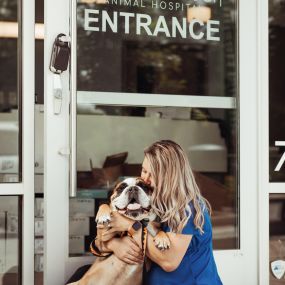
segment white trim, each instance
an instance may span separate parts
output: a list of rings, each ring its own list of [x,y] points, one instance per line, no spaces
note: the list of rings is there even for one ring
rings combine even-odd
[[[22,66],[21,78],[22,82],[22,106],[18,107],[22,109],[22,183],[0,183],[0,195],[18,196],[22,196],[23,200],[23,204],[22,213],[19,213],[22,218],[22,236],[18,236],[22,244],[22,259],[21,263],[22,279],[22,285],[29,285],[34,284],[34,57],[34,46],[35,40],[34,27],[35,3],[31,0],[22,1],[22,46],[20,50],[21,54]]]
[[[236,263],[237,269],[231,272],[231,268],[232,264],[226,265],[231,273],[232,277],[227,284],[245,284],[247,285],[258,284],[258,247],[257,242],[258,238],[257,225],[258,218],[257,213],[257,152],[256,148],[257,142],[257,108],[256,104],[257,96],[256,80],[257,64],[255,55],[257,46],[256,39],[257,24],[256,21],[256,1],[242,0],[238,2],[240,8],[239,11],[239,88],[240,100],[239,104],[240,110],[240,143],[239,147],[240,159],[239,167],[240,179],[239,183],[240,189],[239,197],[240,211],[239,219],[240,221],[240,247],[243,258],[241,258],[239,263]],[[232,275],[239,276],[237,279]]]
[[[285,194],[285,184],[284,182],[276,183],[271,182],[270,184],[269,182],[268,189],[270,194]]]
[[[24,185],[21,183],[0,183],[0,195],[23,195],[24,193]]]
[[[269,15],[268,12],[268,1],[257,0],[257,9],[258,13],[257,18],[257,25],[258,27],[257,32],[258,38],[256,51],[257,51],[258,60],[257,65],[257,74],[258,98],[257,102],[258,106],[258,128],[259,132],[258,137],[259,144],[258,145],[258,158],[259,156],[258,165],[258,175],[259,207],[259,230],[259,285],[265,285],[269,284],[269,193],[269,116],[269,112],[268,108],[269,104],[269,94],[268,90],[269,86],[268,82],[269,73],[268,60],[269,62],[268,45],[268,24]]]
[[[65,264],[68,252],[68,209],[69,167],[69,160],[68,156],[61,156],[58,150],[69,147],[69,75],[68,71],[62,73],[60,76],[62,80],[62,102],[61,111],[59,115],[54,114],[53,80],[54,78],[53,74],[49,69],[50,60],[53,43],[57,35],[61,33],[69,35],[69,17],[70,13],[69,8],[71,1],[67,0],[49,0],[44,2],[44,11],[45,15],[44,19],[45,27],[44,56],[44,100],[45,104],[44,108],[44,214],[45,212],[44,227],[45,236],[44,243],[44,285],[57,284],[65,284],[64,276],[65,268]]]
[[[32,0],[22,1],[22,111],[22,162],[22,176],[24,188],[22,222],[23,222],[22,243],[22,273],[22,285],[29,285],[34,284],[34,114],[35,74],[34,70],[35,62],[35,29],[35,2]]]
[[[214,108],[229,109],[236,109],[236,99],[231,97],[198,96],[193,95],[189,96],[183,95],[175,95],[155,94],[121,93],[86,91],[77,91],[77,104],[95,104],[118,105],[123,105],[146,106],[161,106],[184,107]]]

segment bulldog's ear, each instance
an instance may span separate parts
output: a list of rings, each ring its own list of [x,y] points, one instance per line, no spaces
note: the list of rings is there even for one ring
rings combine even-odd
[[[137,185],[143,189],[146,193],[150,195],[153,191],[153,187],[150,185],[144,182],[141,178],[137,178]]]
[[[109,191],[108,195],[111,202],[111,199],[113,196],[116,197],[122,193],[124,189],[128,186],[128,184],[124,182],[120,182],[114,187],[113,191]]]
[[[140,183],[140,182],[144,183],[144,181],[141,177],[137,177],[136,179],[136,183]]]
[[[147,192],[150,196],[154,190],[154,189],[151,185],[147,184],[146,188],[147,186]]]

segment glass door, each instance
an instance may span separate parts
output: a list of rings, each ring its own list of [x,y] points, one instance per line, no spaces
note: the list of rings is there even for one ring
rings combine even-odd
[[[33,216],[34,204],[33,190],[34,180],[34,116],[34,97],[34,67],[33,63],[34,51],[33,47],[34,39],[34,5],[32,1],[11,0],[13,1],[0,1],[0,284],[30,285],[34,283],[34,220]]]
[[[255,85],[249,81],[246,75],[255,68],[255,63],[245,52],[245,39],[249,32],[243,26],[238,26],[240,14],[255,11],[255,7],[250,6],[246,9],[236,1],[201,1],[183,2],[147,1],[82,1],[72,2],[69,15],[64,4],[57,5],[57,13],[65,11],[60,20],[55,21],[51,2],[47,4],[47,58],[54,35],[67,30],[69,17],[71,21],[71,74],[61,74],[64,96],[60,115],[53,115],[53,97],[47,97],[46,130],[46,188],[45,192],[47,217],[46,268],[46,284],[58,283],[63,284],[79,266],[93,262],[94,258],[88,250],[90,241],[97,234],[94,218],[100,204],[106,201],[109,192],[117,181],[128,176],[138,176],[143,158],[143,149],[155,141],[161,139],[171,139],[178,142],[187,152],[201,190],[213,207],[213,223],[214,247],[218,268],[224,284],[257,284],[257,247],[252,246],[257,240],[256,228],[257,208],[256,175],[254,171],[256,158],[253,151],[257,137],[253,132],[253,141],[246,140],[257,120],[249,120],[257,110],[248,107],[248,102],[255,102]],[[46,70],[47,94],[52,91],[52,74]],[[59,253],[55,260],[52,256],[55,251]],[[56,229],[56,238],[51,232]],[[252,68],[246,69],[248,63]],[[247,266],[252,268],[248,273]]]

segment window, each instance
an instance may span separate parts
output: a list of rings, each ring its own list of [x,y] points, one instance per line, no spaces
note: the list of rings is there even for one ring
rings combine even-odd
[[[269,176],[270,182],[285,182],[285,168],[284,164],[285,158],[285,131],[284,108],[285,100],[284,96],[285,88],[284,81],[282,77],[284,66],[285,57],[284,53],[285,43],[284,37],[285,33],[284,17],[285,15],[285,1],[269,1],[269,147],[269,159],[270,163],[269,168]]]
[[[2,280],[3,284],[12,284],[16,285],[20,284],[19,277],[20,279],[19,258],[19,249],[20,233],[21,225],[19,215],[21,212],[19,209],[19,198],[15,196],[0,196],[0,261],[0,280]]]
[[[17,0],[13,0],[9,1],[1,1],[0,6],[0,82],[0,182],[21,182],[21,160],[20,119],[21,117],[20,112],[21,108],[20,101],[20,92],[21,88],[20,81],[20,66],[19,62],[20,54],[20,40],[18,24],[19,14],[19,4]]]
[[[198,8],[192,0],[188,4],[169,1],[90,1],[82,0],[77,3],[77,103],[76,130],[77,146],[76,153],[77,197],[70,200],[70,255],[81,255],[86,253],[96,230],[94,220],[99,204],[105,202],[109,191],[117,181],[127,176],[139,176],[145,147],[160,139],[171,139],[181,144],[187,153],[201,190],[213,207],[213,239],[215,249],[239,249],[239,207],[238,130],[237,77],[238,71],[236,1],[199,1]],[[105,163],[111,156],[119,154],[127,154],[121,164],[116,166],[116,171],[106,174]],[[75,212],[85,219],[75,221]]]

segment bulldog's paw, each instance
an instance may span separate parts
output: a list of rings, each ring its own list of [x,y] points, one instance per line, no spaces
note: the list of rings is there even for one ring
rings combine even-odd
[[[96,222],[97,224],[101,224],[102,225],[107,224],[111,221],[111,217],[109,213],[108,215],[106,215],[98,216],[97,214],[96,218]]]
[[[170,248],[170,241],[166,233],[162,231],[159,231],[157,235],[154,238],[154,242],[156,247],[160,250],[165,250]]]
[[[111,211],[109,205],[105,204],[104,204],[100,206],[95,220],[97,224],[102,224],[100,225],[108,224],[111,220]]]

